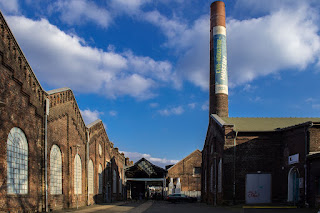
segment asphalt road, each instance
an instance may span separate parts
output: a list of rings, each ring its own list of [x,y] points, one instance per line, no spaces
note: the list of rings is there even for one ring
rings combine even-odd
[[[108,213],[118,212],[137,213],[181,213],[179,212],[186,213],[213,213],[211,212],[218,213],[316,213],[319,211],[315,209],[280,209],[276,208],[264,209],[246,209],[241,206],[229,207],[214,207],[210,205],[203,203],[177,203],[175,204],[164,201],[148,201],[146,202],[124,202],[112,204],[96,205],[88,207],[84,207],[79,209],[71,209],[63,211],[58,211],[55,213],[62,212],[73,212],[92,213],[90,212],[101,213],[103,212]]]

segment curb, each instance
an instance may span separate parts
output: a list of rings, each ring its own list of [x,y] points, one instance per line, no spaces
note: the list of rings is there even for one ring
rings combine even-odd
[[[297,209],[297,206],[243,206],[244,209]]]

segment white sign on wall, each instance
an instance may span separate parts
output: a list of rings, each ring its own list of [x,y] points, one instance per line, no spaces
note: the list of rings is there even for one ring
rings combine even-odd
[[[297,163],[299,163],[299,154],[294,154],[296,155],[292,155],[288,157],[288,163],[289,165]]]

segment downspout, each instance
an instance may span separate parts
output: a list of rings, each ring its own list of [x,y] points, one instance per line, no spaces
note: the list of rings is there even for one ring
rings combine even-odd
[[[310,137],[308,142],[308,136],[309,128],[313,126],[313,123],[312,123],[306,128],[305,129],[305,165],[304,163],[305,175],[304,182],[305,188],[304,192],[305,202],[305,206],[309,206],[309,204],[307,202],[307,174],[308,176],[307,171],[307,155],[309,152],[308,148],[308,144],[310,141]]]
[[[45,154],[45,212],[48,212],[48,187],[47,170],[47,121],[49,113],[50,102],[48,98],[46,98],[45,101],[45,126],[44,130]]]
[[[215,176],[214,174],[215,179],[214,192],[214,206],[218,205],[217,204],[217,178],[218,180],[217,175],[217,170],[216,166],[217,168],[217,162],[216,164],[217,160],[216,161],[217,157],[217,153],[215,151],[214,156],[214,168]],[[210,171],[210,175],[211,177],[211,173]]]
[[[89,129],[87,129],[87,154],[86,152],[87,156],[87,203],[88,207],[90,205],[89,196],[89,177],[88,179],[89,175],[89,171],[90,173],[89,168],[89,139],[90,141]]]
[[[233,161],[233,204],[235,204],[236,198],[236,140],[238,133],[238,131],[236,131],[235,134],[233,148],[234,155],[233,158],[234,158]]]

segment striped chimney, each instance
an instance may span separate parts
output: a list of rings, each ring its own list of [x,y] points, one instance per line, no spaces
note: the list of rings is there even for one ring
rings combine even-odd
[[[209,115],[213,114],[217,114],[221,117],[228,117],[228,84],[227,61],[226,41],[225,6],[224,2],[220,1],[216,1],[211,4],[210,29],[210,74],[209,109]]]

